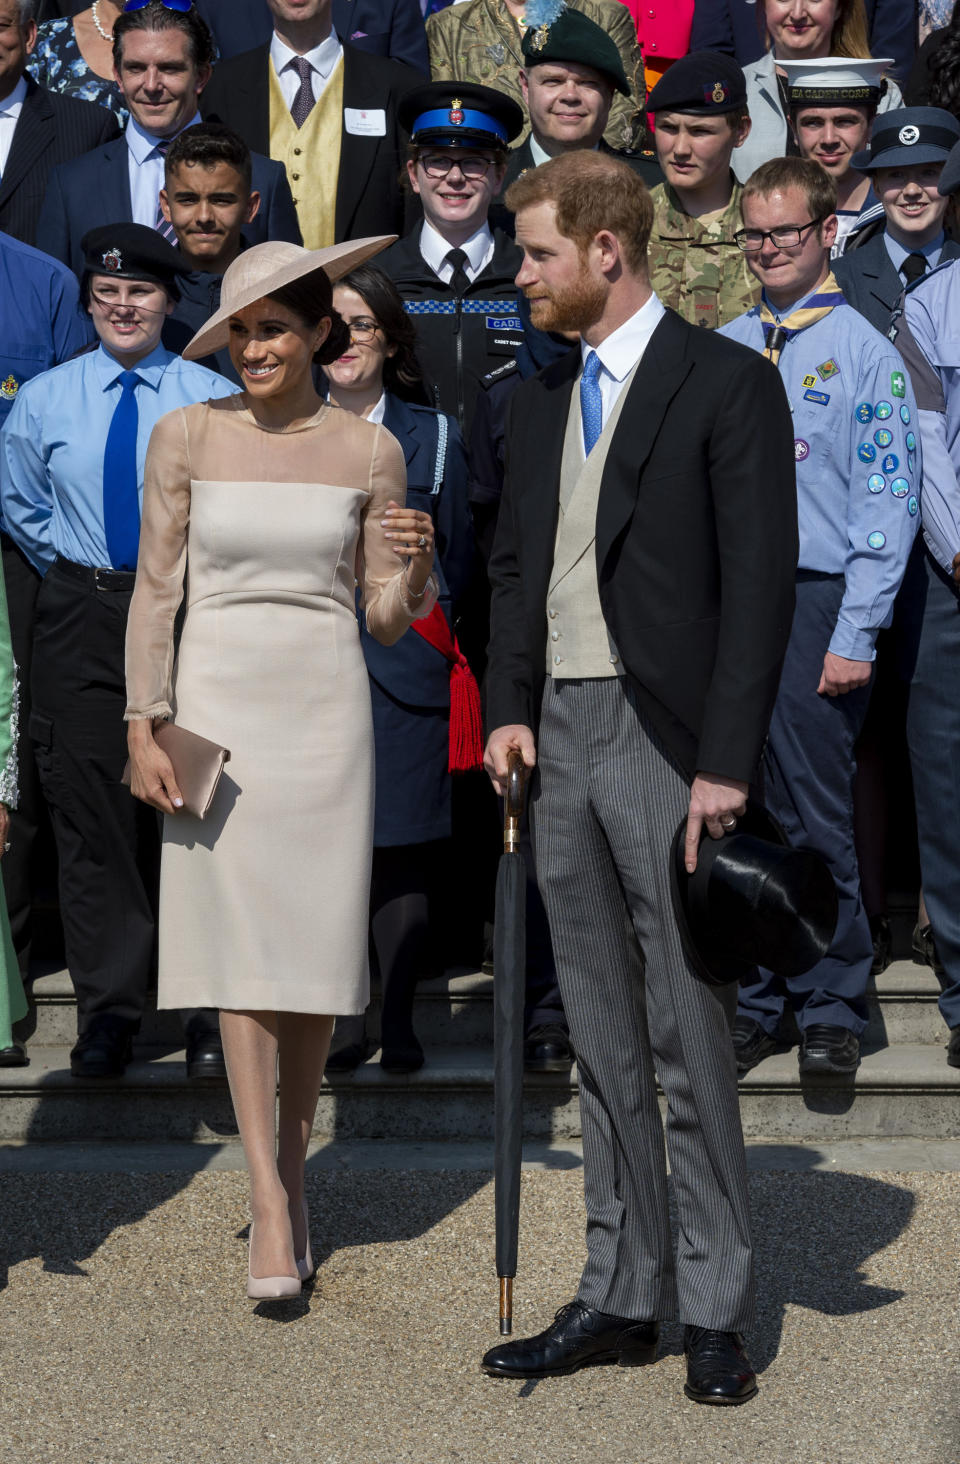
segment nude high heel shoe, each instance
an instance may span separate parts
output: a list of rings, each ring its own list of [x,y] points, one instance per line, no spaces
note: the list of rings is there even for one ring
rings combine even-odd
[[[303,1213],[306,1232],[305,1255],[301,1258],[296,1259],[300,1282],[305,1284],[312,1280],[316,1273],[316,1267],[313,1261],[311,1249],[309,1227],[309,1214],[307,1204],[304,1197],[303,1202]]]
[[[263,1300],[286,1299],[298,1296],[301,1291],[301,1278],[284,1275],[259,1278],[253,1276],[248,1258],[247,1297],[252,1300]],[[252,1255],[254,1227],[251,1222],[249,1242],[249,1251]]]

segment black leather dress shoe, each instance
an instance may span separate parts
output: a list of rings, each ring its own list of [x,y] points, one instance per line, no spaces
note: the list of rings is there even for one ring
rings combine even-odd
[[[881,915],[870,918],[870,926],[873,948],[873,958],[871,968],[871,975],[876,976],[883,973],[890,964],[892,957],[892,935],[888,916]]]
[[[380,1065],[384,1071],[395,1074],[409,1074],[423,1067],[425,1060],[423,1048],[414,1034],[411,1032],[402,1037],[395,1036],[382,1038]]]
[[[931,925],[927,923],[922,925],[918,923],[913,929],[911,946],[912,952],[912,959],[915,964],[927,965],[939,976],[943,975],[944,969],[938,953]]]
[[[627,1319],[593,1310],[578,1300],[561,1307],[553,1323],[543,1332],[530,1338],[502,1343],[487,1352],[481,1362],[481,1369],[492,1377],[529,1378],[570,1374],[589,1364],[617,1363],[622,1366],[638,1366],[652,1363],[656,1356],[659,1328],[658,1322]]]
[[[766,1056],[775,1051],[778,1044],[776,1038],[772,1036],[755,1020],[742,1016],[736,1016],[733,1026],[733,1044],[738,1074],[743,1075],[759,1064]]]
[[[947,1059],[948,1065],[956,1068],[960,1068],[960,1027],[952,1028],[947,1050]]]
[[[188,1080],[226,1080],[227,1072],[220,1033],[216,1030],[208,1030],[194,1039],[188,1038],[186,1046],[186,1065]]]
[[[566,1072],[574,1060],[573,1050],[567,1030],[557,1022],[536,1027],[527,1034],[524,1043],[524,1069],[529,1072]]]
[[[373,1049],[368,1039],[362,1041],[351,1042],[328,1055],[325,1066],[325,1072],[338,1074],[352,1072],[366,1061]]]
[[[110,1078],[122,1076],[132,1057],[133,1024],[112,1014],[107,1013],[93,1016],[70,1053],[71,1075],[88,1078]]]
[[[756,1376],[745,1353],[742,1337],[739,1333],[687,1326],[684,1332],[684,1347],[687,1358],[687,1378],[684,1388],[685,1395],[695,1402],[723,1406],[740,1405],[758,1393]]]
[[[0,1067],[11,1068],[28,1066],[30,1060],[27,1054],[25,1043],[13,1038],[11,1045],[0,1048]]]
[[[827,1024],[813,1024],[802,1032],[799,1056],[799,1072],[804,1073],[830,1073],[847,1074],[855,1072],[860,1060],[860,1041],[848,1028]]]

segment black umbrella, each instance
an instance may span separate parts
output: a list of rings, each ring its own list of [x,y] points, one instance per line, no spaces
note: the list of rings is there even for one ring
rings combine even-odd
[[[526,868],[518,847],[524,799],[524,764],[520,752],[510,753],[504,820],[504,852],[499,864],[496,895],[494,961],[495,1220],[497,1273],[500,1280],[500,1333],[506,1335],[512,1333],[512,1295],[517,1266],[523,1116],[523,1024],[526,954],[525,926]]]

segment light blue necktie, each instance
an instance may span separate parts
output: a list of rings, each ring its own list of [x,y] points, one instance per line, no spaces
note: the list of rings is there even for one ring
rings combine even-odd
[[[602,398],[598,380],[601,363],[596,351],[590,351],[584,364],[580,382],[580,402],[585,453],[588,457],[602,432]]]
[[[139,484],[137,460],[138,412],[135,390],[142,378],[134,371],[124,371],[118,379],[123,388],[110,424],[105,447],[103,477],[103,518],[106,542],[111,567],[120,570],[135,570],[137,565],[140,525]]]

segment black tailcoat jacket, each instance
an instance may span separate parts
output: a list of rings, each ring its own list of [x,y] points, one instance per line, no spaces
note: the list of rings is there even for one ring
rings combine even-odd
[[[756,352],[686,322],[668,309],[646,347],[609,447],[600,487],[595,550],[600,599],[606,623],[643,706],[671,753],[689,777],[699,770],[746,783],[753,779],[767,733],[792,620],[798,541],[792,418],[778,372]],[[488,727],[521,724],[536,729],[546,673],[547,595],[554,554],[564,427],[580,360],[579,348],[519,387],[510,405],[504,490],[490,570],[493,595],[487,693]]]

